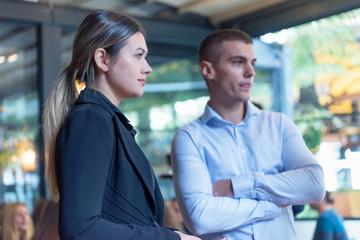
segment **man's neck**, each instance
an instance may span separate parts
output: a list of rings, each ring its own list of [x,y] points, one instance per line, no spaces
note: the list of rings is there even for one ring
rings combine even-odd
[[[245,117],[246,109],[246,103],[242,102],[238,102],[234,104],[223,104],[213,101],[212,102],[210,98],[208,105],[224,119],[233,123],[236,124],[240,123]]]

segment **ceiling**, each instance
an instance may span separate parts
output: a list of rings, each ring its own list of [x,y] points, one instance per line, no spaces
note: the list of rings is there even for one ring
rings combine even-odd
[[[85,16],[93,9],[109,9],[125,13],[136,17],[143,26],[147,33],[147,42],[151,53],[148,59],[152,66],[163,63],[196,55],[197,48],[202,38],[215,29],[224,28],[238,28],[248,33],[253,37],[290,27],[317,19],[353,9],[360,8],[360,0],[26,0],[0,0],[0,89],[11,89],[6,93],[11,95],[11,91],[19,91],[19,89],[11,86],[27,86],[23,89],[30,89],[36,87],[37,59],[37,31],[30,27],[36,24],[43,29],[54,30],[52,26],[59,27],[69,30],[69,35],[62,35],[61,47],[52,45],[49,41],[42,40],[43,44],[47,43],[44,52],[52,56],[53,51],[58,54],[66,52],[70,53],[74,31]],[[23,60],[21,65],[19,61],[2,65],[2,56],[9,56],[19,49],[24,49],[23,54],[18,56]],[[48,67],[41,67],[48,72],[55,72],[57,64],[53,57]],[[58,42],[59,40],[54,37],[48,36],[51,41]],[[24,80],[23,76],[27,76],[26,84],[19,82]],[[26,72],[20,70],[25,68],[22,64],[26,65]],[[29,76],[33,76],[32,81],[29,80]],[[19,83],[15,84],[17,78]]]
[[[194,19],[188,19],[188,15],[195,15],[201,23],[201,18],[208,20],[215,25],[227,20],[244,15],[283,3],[290,1],[288,0],[132,0],[108,0],[104,1],[94,0],[49,0],[47,1],[42,1],[50,4],[61,5],[91,9],[104,8],[109,9],[120,10],[129,14],[142,17],[155,17],[175,20],[189,22]]]
[[[360,0],[27,0],[30,1],[38,1],[51,6],[65,6],[86,9],[98,9],[100,8],[121,11],[133,16],[160,20],[170,22],[181,23],[193,26],[200,26],[216,28],[239,28],[247,32],[254,37],[270,32],[279,30],[310,21],[360,7]]]

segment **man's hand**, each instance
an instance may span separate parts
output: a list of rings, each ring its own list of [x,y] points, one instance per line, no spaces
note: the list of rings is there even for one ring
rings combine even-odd
[[[227,180],[221,180],[214,183],[212,188],[213,190],[213,195],[217,197],[229,197],[233,198],[234,197],[234,193],[231,181],[230,179],[225,179]]]

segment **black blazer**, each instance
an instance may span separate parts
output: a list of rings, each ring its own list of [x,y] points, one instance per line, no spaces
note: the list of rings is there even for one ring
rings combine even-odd
[[[59,132],[56,142],[56,175],[59,187],[60,201],[59,233],[61,239],[66,240],[93,240],[158,239],[180,239],[179,235],[168,229],[161,227],[164,209],[163,200],[156,178],[148,161],[134,139],[135,131],[118,108],[99,92],[92,89],[82,91],[70,113]]]

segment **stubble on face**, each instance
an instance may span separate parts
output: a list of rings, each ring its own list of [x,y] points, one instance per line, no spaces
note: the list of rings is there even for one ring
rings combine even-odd
[[[224,41],[219,47],[222,53],[219,57],[218,63],[213,63],[214,79],[210,82],[211,86],[210,87],[213,95],[221,99],[236,102],[246,102],[249,98],[255,73],[253,68],[256,61],[255,55],[251,44],[247,44],[240,41]]]

